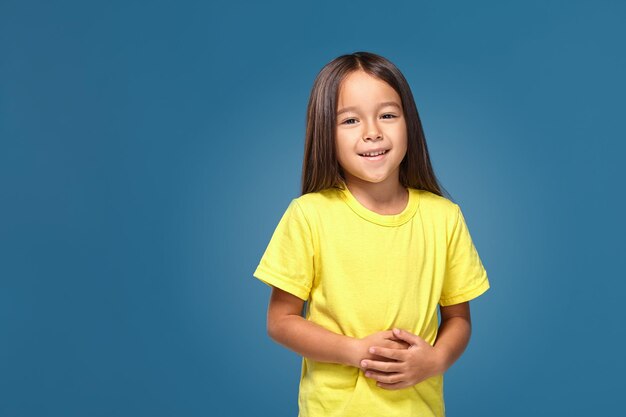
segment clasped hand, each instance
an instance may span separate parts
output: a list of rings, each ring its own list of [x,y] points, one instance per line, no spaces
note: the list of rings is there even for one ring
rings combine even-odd
[[[379,387],[392,390],[407,388],[435,375],[442,373],[439,356],[437,350],[421,337],[401,329],[395,329],[376,333],[359,340],[361,347],[367,349],[368,355],[364,356],[362,351],[358,367],[365,372],[365,376],[376,380]]]

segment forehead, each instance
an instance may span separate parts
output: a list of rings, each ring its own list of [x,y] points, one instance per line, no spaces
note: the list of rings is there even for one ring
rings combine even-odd
[[[340,85],[338,96],[338,108],[349,106],[362,106],[366,108],[371,105],[375,105],[380,102],[391,101],[397,102],[401,106],[401,99],[395,90],[388,84],[384,81],[374,77],[361,70],[352,72],[346,76]]]

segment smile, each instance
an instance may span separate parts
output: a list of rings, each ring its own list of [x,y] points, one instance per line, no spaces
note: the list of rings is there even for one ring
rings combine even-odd
[[[376,156],[367,156],[359,154],[359,156],[367,160],[373,161],[377,161],[383,159],[385,156],[389,151],[390,150],[386,150],[385,152]]]

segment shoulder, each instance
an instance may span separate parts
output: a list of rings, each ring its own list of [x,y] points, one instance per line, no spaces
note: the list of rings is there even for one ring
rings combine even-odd
[[[421,215],[427,217],[435,222],[447,224],[448,226],[456,224],[457,221],[461,212],[460,206],[447,198],[433,193],[429,191],[418,189],[413,189],[418,193],[419,199],[419,211]]]
[[[303,211],[319,210],[320,209],[336,203],[337,201],[341,201],[338,189],[330,188],[315,192],[307,193],[293,199]]]
[[[412,189],[418,193],[420,202],[419,206],[421,210],[425,210],[432,211],[443,214],[451,214],[456,215],[457,211],[460,210],[459,205],[448,199],[442,196],[440,196],[429,191],[418,189]]]
[[[299,197],[292,199],[291,203],[294,207],[307,221],[311,225],[321,222],[328,216],[334,216],[330,213],[337,213],[337,208],[344,204],[340,196],[340,190],[333,188],[329,188],[320,191],[307,193],[299,196]]]

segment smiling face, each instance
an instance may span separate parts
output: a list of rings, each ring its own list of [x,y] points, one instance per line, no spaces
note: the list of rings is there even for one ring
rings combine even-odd
[[[362,70],[358,70],[347,75],[342,82],[339,91],[337,109],[336,144],[338,162],[343,169],[348,184],[358,184],[366,187],[376,184],[393,189],[399,185],[400,164],[407,152],[407,130],[400,97],[394,89],[384,81],[373,77]],[[385,154],[373,157],[362,156],[363,154],[384,149]]]

